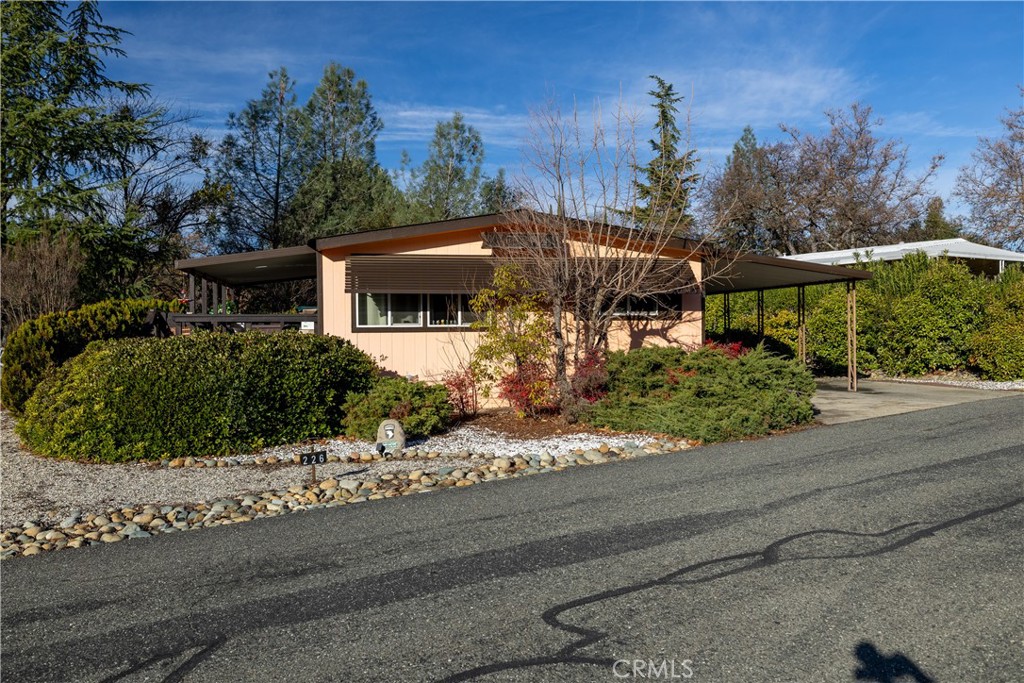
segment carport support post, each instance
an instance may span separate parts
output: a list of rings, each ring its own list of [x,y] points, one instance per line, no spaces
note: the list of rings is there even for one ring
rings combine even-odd
[[[764,290],[757,290],[757,336],[763,340],[764,336]]]
[[[723,304],[723,334],[727,335],[729,331],[731,322],[730,294],[727,292],[723,294],[724,299]]]
[[[857,392],[857,344],[856,321],[856,281],[848,281],[846,285],[847,291],[847,341],[848,369],[848,391]]]
[[[189,286],[188,295],[188,313],[195,313],[196,285],[194,274],[188,274],[188,288]]]
[[[805,300],[805,289],[803,285],[797,287],[797,305],[798,327],[798,356],[801,363],[806,364],[807,360],[806,353],[806,323]]]

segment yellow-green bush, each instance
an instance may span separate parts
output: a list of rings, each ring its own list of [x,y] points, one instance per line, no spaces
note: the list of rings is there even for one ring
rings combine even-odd
[[[292,332],[269,334],[251,332],[240,334],[201,333],[166,339],[128,339],[93,343],[83,352],[46,377],[26,404],[16,431],[35,452],[56,457],[101,461],[153,460],[166,457],[222,455],[311,438],[337,435],[343,429],[345,395],[368,391],[378,370],[370,358],[343,339]]]
[[[26,402],[47,372],[81,353],[91,341],[141,336],[146,333],[145,320],[150,310],[168,311],[174,309],[175,303],[153,299],[124,299],[103,301],[66,312],[51,313],[26,322],[18,327],[10,337],[4,350],[2,375],[0,379],[0,398],[6,408],[17,414],[21,412]]]
[[[826,374],[845,373],[847,361],[847,296],[844,285],[830,287],[819,300],[816,307],[807,314],[807,341],[808,353],[819,370]],[[857,293],[858,301],[857,330],[858,338],[857,362],[859,370],[866,372],[877,369],[878,363],[875,353],[876,321],[881,304],[870,289],[860,286]]]
[[[971,364],[976,367],[984,378],[995,380],[1010,380],[1024,378],[1024,278],[1018,274],[1012,281],[991,288],[988,294],[983,322],[980,329],[971,336],[969,342]]]
[[[912,290],[905,296],[892,302],[887,316],[881,323],[876,345],[879,367],[890,375],[918,375],[938,370],[964,369],[968,364],[969,341],[978,328],[983,310],[984,283],[964,265],[938,258],[916,280]]]

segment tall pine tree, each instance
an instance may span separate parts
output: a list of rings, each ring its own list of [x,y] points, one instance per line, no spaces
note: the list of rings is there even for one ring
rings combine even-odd
[[[684,98],[676,93],[672,84],[655,75],[651,75],[657,86],[647,93],[656,100],[653,105],[658,116],[654,126],[656,137],[650,140],[653,157],[647,165],[637,170],[642,178],[636,181],[637,206],[635,210],[635,218],[638,222],[658,224],[678,235],[689,234],[693,219],[690,213],[690,197],[701,177],[694,170],[698,160],[693,149],[679,150],[682,135],[676,121],[678,110],[677,106]]]
[[[230,252],[291,246],[297,238],[285,228],[286,208],[299,189],[308,168],[306,133],[308,126],[304,112],[296,105],[295,84],[283,67],[269,74],[269,81],[258,99],[250,100],[240,114],[230,113],[227,123],[229,131],[221,143],[215,178],[230,191],[230,200],[221,214],[215,239],[221,252]]]

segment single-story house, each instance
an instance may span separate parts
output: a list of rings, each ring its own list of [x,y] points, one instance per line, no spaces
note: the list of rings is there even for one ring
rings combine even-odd
[[[189,313],[174,315],[170,323],[180,331],[190,326],[280,326],[289,324],[345,338],[396,373],[430,380],[457,366],[476,342],[469,300],[480,287],[488,285],[504,244],[502,234],[514,229],[517,222],[500,213],[444,221],[364,231],[316,239],[303,246],[177,261],[176,267],[188,275]],[[714,252],[688,240],[673,238],[657,246],[658,258],[676,263],[677,287],[664,296],[628,299],[623,306],[621,321],[612,332],[608,344],[617,350],[647,344],[699,345],[704,339],[703,302],[709,295],[846,281],[855,294],[855,282],[872,277],[868,271],[747,254]],[[315,313],[309,310],[294,316],[217,315],[219,304],[231,297],[233,288],[300,279],[316,280]],[[644,249],[624,227],[604,233],[608,249]],[[582,231],[572,240],[586,240],[590,237]]]
[[[862,247],[860,248],[792,255],[785,258],[802,262],[842,266],[874,261],[889,261],[900,260],[910,254],[921,252],[930,258],[945,257],[965,263],[976,274],[996,275],[1003,272],[1009,263],[1024,264],[1024,253],[978,244],[962,238],[949,239],[922,241]]]

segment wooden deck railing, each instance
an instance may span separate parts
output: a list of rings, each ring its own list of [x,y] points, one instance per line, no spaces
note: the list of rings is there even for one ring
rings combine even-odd
[[[317,314],[206,314],[170,313],[166,317],[168,324],[175,334],[180,335],[191,329],[198,329],[234,332],[253,330],[272,332],[288,329],[300,330],[319,334]]]

